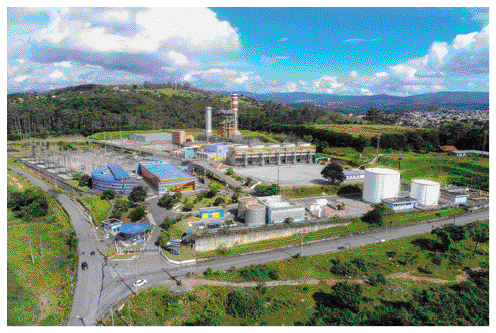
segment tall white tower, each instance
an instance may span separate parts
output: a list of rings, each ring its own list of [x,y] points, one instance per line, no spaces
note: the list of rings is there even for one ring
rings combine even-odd
[[[232,96],[232,111],[234,112],[235,116],[235,135],[236,137],[241,136],[241,133],[239,132],[238,125],[238,94],[236,93],[232,93],[231,98]]]

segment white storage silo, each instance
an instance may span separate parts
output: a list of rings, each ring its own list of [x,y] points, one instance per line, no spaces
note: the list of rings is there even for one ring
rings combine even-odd
[[[414,198],[418,200],[420,205],[429,206],[438,204],[440,193],[440,183],[433,181],[422,179],[415,179],[411,181],[410,197]]]
[[[363,191],[362,197],[364,201],[374,204],[380,203],[382,199],[398,197],[400,185],[400,172],[392,169],[380,168],[369,168],[365,169],[365,173]]]
[[[238,199],[238,207],[237,216],[244,219],[247,208],[248,205],[257,203],[257,201],[255,198],[251,197],[243,197]]]

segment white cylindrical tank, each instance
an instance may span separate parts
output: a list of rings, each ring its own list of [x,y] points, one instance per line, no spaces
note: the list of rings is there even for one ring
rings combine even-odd
[[[374,204],[380,203],[384,199],[397,197],[400,186],[400,172],[392,169],[380,168],[369,168],[365,169],[365,173],[363,191],[362,197],[364,201]]]
[[[295,144],[293,143],[285,143],[284,142],[283,147],[295,147]]]
[[[238,200],[238,207],[237,216],[241,218],[244,217],[248,205],[257,203],[257,201],[255,198],[251,197],[244,197],[239,199]]]
[[[268,146],[266,147],[271,148],[279,148],[280,146],[280,144],[271,143],[273,144],[268,144]]]
[[[240,149],[245,149],[250,147],[246,145],[238,145],[240,146],[236,146],[233,148]]]
[[[262,148],[266,147],[262,144],[255,144],[250,146],[252,147],[250,148]]]
[[[426,206],[437,205],[440,193],[440,183],[433,181],[422,179],[415,179],[411,181],[410,197],[419,200],[419,204]]]
[[[303,147],[307,147],[312,145],[309,143],[304,142],[300,142],[299,144],[298,142],[298,146]]]

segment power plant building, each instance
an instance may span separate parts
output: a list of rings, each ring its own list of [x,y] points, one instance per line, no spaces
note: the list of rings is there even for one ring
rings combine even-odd
[[[266,146],[261,144],[251,145],[252,146],[242,145],[229,147],[227,157],[228,164],[235,167],[240,166],[246,167],[251,166],[278,165],[283,164],[310,163],[315,163],[316,147],[308,143],[301,143],[297,145],[290,143],[281,145],[275,144],[270,144]]]
[[[348,180],[363,180],[365,177],[365,172],[361,170],[355,169],[349,169],[347,170],[343,170],[343,174],[345,175],[347,181]]]
[[[365,169],[365,173],[363,191],[362,199],[367,203],[376,204],[380,203],[384,199],[388,199],[398,197],[400,186],[400,172],[392,169],[382,168],[369,168]]]
[[[174,130],[170,132],[172,133],[172,141],[174,144],[181,145],[187,140],[185,131],[181,130]]]
[[[92,180],[92,186],[94,190],[101,192],[112,189],[118,194],[124,194],[128,195],[138,184],[136,180],[130,177],[130,175],[119,165],[115,164],[113,165],[109,165],[105,167],[94,169],[91,174]]]
[[[255,203],[251,203],[246,207],[245,218],[245,223],[250,226],[264,225],[266,222],[266,207],[263,205]]]
[[[163,163],[143,162],[145,163],[140,163],[138,172],[158,190],[158,194],[162,195],[168,192],[191,191],[195,190],[196,178],[177,168],[167,163]]]
[[[445,189],[440,189],[440,198],[450,202],[454,204],[462,204],[467,202],[468,196],[464,188],[456,187],[452,186],[454,187],[443,188]]]
[[[164,132],[160,132],[158,133],[136,133],[132,134],[129,136],[129,140],[143,142],[170,142],[172,139],[172,134],[170,133]]]
[[[285,197],[281,195],[274,195],[276,196],[260,197],[256,198],[260,203],[266,207],[267,215],[266,214],[268,223],[283,223],[288,218],[292,218],[293,222],[297,222],[304,221],[305,217],[305,207],[296,205],[289,200]]]
[[[228,145],[217,143],[213,144],[206,144],[204,147],[205,152],[210,152],[214,153],[219,157],[223,159],[225,159],[228,153],[229,149],[229,145]]]

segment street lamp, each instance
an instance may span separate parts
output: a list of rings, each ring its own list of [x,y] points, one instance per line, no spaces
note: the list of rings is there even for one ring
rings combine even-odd
[[[82,317],[78,316],[75,317],[79,319],[80,319],[83,325],[84,327],[85,325]]]

